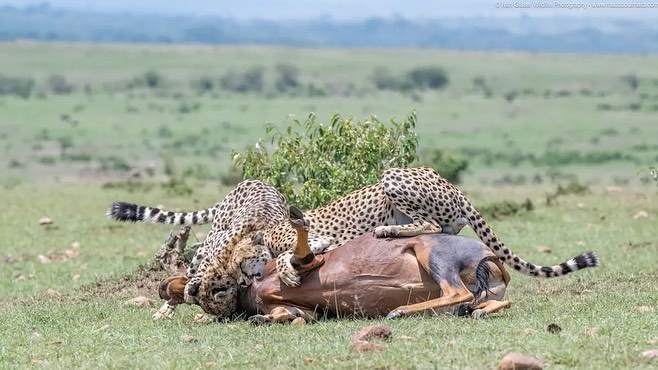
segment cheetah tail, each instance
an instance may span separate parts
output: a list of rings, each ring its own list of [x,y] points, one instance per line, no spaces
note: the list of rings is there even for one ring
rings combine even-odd
[[[113,202],[108,209],[106,214],[108,218],[118,221],[127,222],[140,222],[164,224],[174,226],[187,226],[211,223],[215,212],[214,208],[210,208],[199,211],[189,212],[176,212],[158,209],[160,208],[144,206],[126,202]]]
[[[499,259],[509,266],[525,275],[530,276],[546,278],[562,276],[582,269],[599,266],[600,264],[598,254],[594,251],[586,252],[566,261],[554,266],[539,266],[523,260],[508,248],[498,238],[486,222],[473,207],[470,203],[466,208],[468,221],[470,225],[479,237]]]

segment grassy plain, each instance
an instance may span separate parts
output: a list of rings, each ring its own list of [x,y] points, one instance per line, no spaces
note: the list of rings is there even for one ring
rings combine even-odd
[[[156,276],[137,273],[139,265],[147,263],[170,229],[162,226],[119,224],[104,219],[103,210],[114,199],[128,199],[153,204],[166,200],[165,205],[172,208],[199,207],[218,199],[216,188],[199,191],[191,197],[173,197],[159,190],[138,194],[86,185],[22,186],[0,193],[3,211],[0,217],[2,272],[0,315],[0,367],[23,368],[31,365],[52,368],[213,368],[288,368],[293,367],[330,368],[492,368],[508,351],[518,351],[537,357],[553,368],[652,368],[656,362],[641,357],[641,352],[656,347],[658,328],[657,312],[638,313],[640,305],[658,309],[658,274],[654,266],[658,252],[655,231],[658,197],[655,188],[614,194],[595,187],[586,195],[566,195],[549,207],[542,205],[546,194],[539,187],[467,189],[477,204],[486,204],[492,199],[515,199],[529,197],[538,207],[518,217],[491,221],[498,234],[521,255],[536,263],[556,263],[588,249],[598,250],[603,266],[551,281],[526,278],[514,273],[508,296],[513,303],[512,308],[487,320],[475,321],[450,317],[383,322],[393,327],[393,338],[382,354],[357,354],[349,348],[349,336],[362,327],[379,321],[350,320],[325,322],[306,326],[253,327],[243,322],[224,324],[199,324],[192,319],[200,310],[184,306],[173,320],[154,322],[149,318],[157,307],[135,308],[121,303],[140,294],[157,300]],[[40,227],[36,221],[45,214],[55,220],[53,225]],[[558,324],[563,330],[555,335],[546,330],[549,324]],[[184,334],[200,338],[190,344],[179,339]],[[76,252],[62,262],[57,260],[67,249]],[[649,218],[632,218],[638,211],[647,211]],[[551,254],[539,253],[540,245],[551,248]],[[41,263],[39,255],[50,258],[51,263]],[[132,281],[119,280],[124,276],[134,276]],[[80,249],[70,247],[77,240]]]
[[[485,184],[515,179],[526,184],[539,175],[547,182],[549,171],[576,175],[591,182],[638,183],[637,171],[657,163],[658,133],[655,117],[658,107],[658,59],[654,56],[611,56],[508,53],[451,52],[431,50],[296,49],[292,48],[51,44],[20,42],[0,44],[1,75],[33,78],[37,85],[29,99],[0,95],[0,148],[3,152],[3,181],[21,181],[39,176],[40,181],[103,177],[116,161],[137,167],[152,163],[161,174],[164,156],[173,154],[179,167],[212,163],[211,174],[216,177],[229,166],[231,149],[239,150],[263,136],[266,121],[284,126],[290,114],[302,119],[314,111],[321,122],[328,122],[332,113],[363,118],[376,114],[380,119],[403,118],[413,109],[417,110],[420,151],[442,148],[472,156],[471,171],[464,181]],[[372,77],[376,67],[385,67],[398,76],[417,66],[438,65],[445,69],[451,82],[446,89],[421,91],[406,94],[376,89]],[[265,90],[262,94],[229,93],[219,89],[202,95],[190,88],[190,83],[203,76],[219,79],[228,72],[240,73],[254,66],[264,66]],[[298,68],[300,85],[322,87],[327,96],[300,94],[290,96],[272,91],[275,66],[286,62]],[[125,87],[149,70],[161,74],[162,82],[156,89]],[[49,92],[48,80],[53,75],[61,75],[74,89],[70,95],[56,95]],[[78,160],[61,156],[62,139],[68,140],[67,152]],[[547,163],[546,158],[557,153],[561,161]],[[589,158],[574,158],[574,153],[591,154]]]
[[[508,351],[519,351],[537,357],[553,368],[653,368],[657,361],[641,358],[642,351],[658,347],[657,223],[658,195],[654,182],[643,182],[637,171],[657,164],[658,58],[648,57],[449,52],[428,50],[358,50],[231,47],[46,44],[20,42],[0,44],[1,75],[33,77],[37,85],[30,99],[0,95],[0,292],[0,368],[46,367],[51,368],[293,368],[492,368]],[[137,308],[121,303],[140,294],[157,299],[157,277],[140,273],[139,266],[147,263],[170,229],[161,226],[119,224],[106,220],[103,213],[111,201],[122,200],[189,210],[214,205],[229,189],[214,181],[230,164],[229,152],[263,137],[265,121],[284,124],[289,113],[301,118],[314,111],[325,122],[335,112],[360,118],[375,114],[384,120],[392,116],[402,118],[416,108],[421,149],[446,148],[473,156],[463,186],[478,206],[505,199],[519,202],[529,197],[536,209],[513,217],[490,221],[499,236],[522,256],[535,263],[554,264],[588,249],[598,250],[604,266],[550,282],[513,274],[509,295],[513,308],[488,320],[474,321],[449,317],[384,322],[393,328],[393,339],[381,354],[358,354],[349,349],[349,336],[360,328],[378,321],[346,320],[303,326],[252,327],[246,323],[204,324],[194,322],[194,307],[183,307],[174,319],[154,323],[149,317],[157,307]],[[300,70],[300,80],[337,88],[354,84],[349,93],[326,96],[289,96],[278,94],[194,93],[188,82],[202,75],[220,76],[228,70],[240,71],[261,64],[270,72],[278,62],[294,63]],[[157,184],[150,190],[101,187],[103,182],[124,178],[125,174],[100,165],[110,157],[136,167],[155,162],[156,182],[163,176],[165,154],[173,155],[177,168],[203,163],[212,173],[211,181],[189,180],[195,191],[189,196],[173,195]],[[376,90],[369,76],[377,66],[387,66],[394,74],[431,63],[443,66],[451,79],[447,89],[406,94]],[[571,174],[590,184],[591,193],[566,195],[547,207],[544,197]],[[150,70],[161,72],[166,84],[159,89],[126,89],[117,87]],[[48,91],[47,80],[53,74],[63,75],[75,88],[70,95],[54,95]],[[480,75],[492,92],[488,98],[473,82]],[[54,225],[40,226],[37,220],[44,215],[54,219]],[[563,329],[556,335],[545,330],[552,323]],[[621,184],[621,192],[608,192],[606,185]],[[197,342],[182,342],[181,335],[197,336]],[[551,248],[551,254],[539,253],[540,245]],[[648,306],[652,312],[637,312],[639,306]],[[564,158],[547,164],[538,160]]]

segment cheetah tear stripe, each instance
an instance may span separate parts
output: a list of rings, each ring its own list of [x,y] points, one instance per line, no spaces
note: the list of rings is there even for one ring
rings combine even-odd
[[[108,217],[117,221],[128,222],[140,222],[162,224],[174,226],[188,226],[206,224],[211,222],[215,213],[214,207],[198,211],[190,212],[176,212],[164,210],[154,207],[143,206],[126,202],[113,202],[106,213]]]

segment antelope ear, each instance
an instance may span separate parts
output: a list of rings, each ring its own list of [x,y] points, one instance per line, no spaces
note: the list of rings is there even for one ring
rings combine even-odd
[[[296,207],[292,206],[290,206],[289,209],[289,214],[291,219],[297,219],[302,220],[304,219],[304,215],[302,211]]]

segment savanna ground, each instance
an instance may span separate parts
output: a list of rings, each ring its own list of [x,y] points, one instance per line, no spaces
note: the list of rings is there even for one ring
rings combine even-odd
[[[658,192],[646,169],[657,164],[658,60],[654,57],[600,56],[499,53],[459,53],[424,50],[363,50],[267,48],[261,47],[104,46],[22,43],[0,44],[1,75],[33,78],[34,86],[28,99],[0,94],[0,144],[2,148],[0,235],[0,329],[0,367],[112,368],[294,367],[491,368],[509,351],[519,351],[538,358],[553,368],[652,368],[657,361],[641,357],[643,351],[658,347],[658,243],[655,236]],[[305,326],[253,327],[245,323],[213,324],[194,322],[195,307],[182,307],[174,319],[154,322],[150,318],[156,307],[139,308],[122,303],[140,294],[157,300],[155,285],[160,276],[146,273],[138,267],[147,264],[170,230],[163,226],[120,224],[105,220],[104,212],[112,200],[124,200],[188,210],[211,206],[226,194],[230,153],[263,137],[266,120],[284,126],[289,113],[301,118],[314,111],[322,121],[335,112],[360,118],[375,114],[385,121],[392,116],[400,118],[416,109],[421,152],[443,147],[470,158],[462,188],[481,207],[501,200],[532,201],[534,209],[490,221],[499,236],[520,255],[535,263],[554,264],[586,250],[598,250],[603,266],[556,280],[535,280],[513,273],[508,295],[513,308],[484,321],[446,317],[385,322],[393,328],[393,339],[380,354],[359,354],[349,349],[349,335],[376,321],[350,320],[326,322]],[[441,64],[451,80],[446,89],[403,92],[377,90],[370,77],[377,66],[387,66],[393,74],[401,74],[415,66]],[[239,72],[258,64],[266,69],[263,91],[241,93],[213,88],[201,93],[193,82],[204,76],[220,77],[229,71]],[[275,64],[283,62],[296,66],[303,91],[276,91]],[[562,195],[547,204],[546,195],[575,178],[589,190]],[[152,165],[155,175],[126,181],[133,171]],[[185,176],[184,191],[165,183],[174,174]],[[148,71],[156,71],[160,82],[139,82]],[[41,216],[52,218],[53,225],[38,225]],[[52,75],[60,75],[71,88],[66,90]],[[563,329],[556,334],[546,330],[550,323]],[[311,82],[325,93],[308,93]],[[198,341],[183,341],[183,334],[197,337]]]

